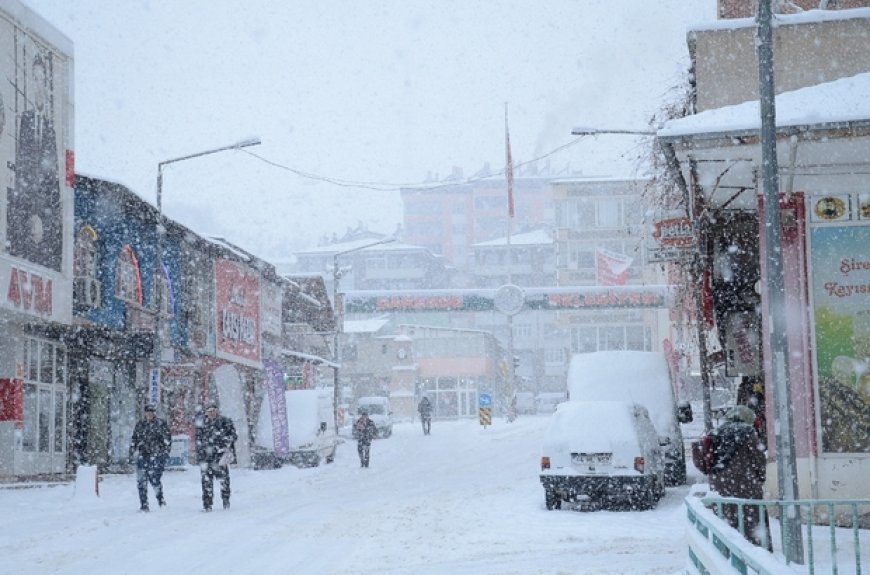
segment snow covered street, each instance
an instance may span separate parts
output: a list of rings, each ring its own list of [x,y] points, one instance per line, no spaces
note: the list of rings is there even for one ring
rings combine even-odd
[[[79,573],[173,573],[217,570],[225,573],[492,574],[603,574],[607,573],[668,574],[679,572],[686,561],[684,497],[689,487],[671,488],[655,510],[646,512],[599,512],[546,511],[538,476],[541,436],[549,418],[527,415],[510,424],[499,418],[486,430],[474,420],[434,422],[431,436],[424,436],[417,424],[398,423],[391,438],[373,443],[370,469],[360,469],[354,441],[341,444],[335,463],[311,469],[284,468],[270,471],[232,470],[232,510],[201,513],[199,472],[196,467],[164,475],[168,507],[156,508],[151,494],[153,512],[139,513],[134,475],[104,477],[98,499],[91,493],[76,493],[73,485],[49,488],[1,490],[0,572],[12,574]]]

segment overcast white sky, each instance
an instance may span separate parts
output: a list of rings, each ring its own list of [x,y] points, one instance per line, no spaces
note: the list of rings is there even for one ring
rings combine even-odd
[[[250,151],[282,166],[335,179],[400,184],[421,183],[429,172],[445,176],[457,165],[469,177],[488,161],[495,170],[504,167],[504,103],[509,103],[511,140],[515,164],[538,157],[576,139],[569,134],[572,126],[583,123],[607,127],[643,127],[674,86],[684,81],[688,60],[685,33],[688,26],[715,20],[715,0],[554,0],[549,2],[442,0],[437,1],[397,0],[300,2],[204,0],[124,0],[22,0],[72,39],[75,47],[76,151],[78,172],[121,182],[154,203],[158,162],[258,135],[264,143]],[[361,221],[373,230],[390,234],[402,219],[398,191],[338,186],[303,177],[240,152],[228,152],[168,166],[165,171],[163,202],[167,214],[199,232],[220,235],[265,258],[281,258],[289,250],[313,247],[321,235],[342,232]],[[598,140],[575,145],[549,158],[553,166],[595,175],[624,175],[626,161],[605,161],[593,153],[595,147],[615,145]]]

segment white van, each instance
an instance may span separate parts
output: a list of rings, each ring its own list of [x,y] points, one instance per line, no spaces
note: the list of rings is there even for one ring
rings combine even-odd
[[[367,412],[369,417],[377,427],[378,431],[378,437],[383,438],[389,437],[392,433],[393,424],[389,398],[380,396],[366,396],[358,398],[357,405],[357,415],[364,408]]]
[[[333,463],[339,439],[334,426],[333,396],[331,391],[323,389],[285,390],[286,426],[280,424],[282,418],[279,410],[273,411],[268,395],[264,396],[259,415],[254,454],[254,468],[258,469],[279,467],[288,462],[300,467],[318,466],[323,461]]]
[[[559,405],[546,432],[542,450],[540,479],[545,492],[545,502],[547,510],[560,509],[563,501],[585,504],[591,507],[608,506],[627,506],[633,509],[652,509],[665,493],[664,478],[664,463],[656,432],[645,407],[627,402],[603,401],[569,401]]]
[[[543,393],[539,393],[535,398],[535,411],[539,414],[550,414],[554,412],[559,404],[568,400],[567,393],[559,392],[545,392]]]
[[[568,388],[570,401],[625,401],[642,405],[647,409],[658,434],[665,460],[665,482],[667,486],[683,485],[686,480],[685,450],[682,433],[679,424],[690,422],[692,418],[691,408],[684,406],[678,411],[668,364],[663,353],[657,352],[634,351],[601,351],[572,355],[568,371]]]

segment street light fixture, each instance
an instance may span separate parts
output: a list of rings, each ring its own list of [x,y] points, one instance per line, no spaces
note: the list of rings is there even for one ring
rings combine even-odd
[[[339,382],[339,372],[341,364],[341,358],[339,338],[343,325],[343,313],[339,312],[338,289],[341,273],[337,263],[339,257],[375,246],[395,242],[396,237],[388,237],[380,240],[345,250],[337,252],[333,254],[333,307],[335,326],[333,346],[333,355],[335,360],[334,375],[334,423],[336,431],[338,430]]]
[[[152,365],[149,376],[149,392],[151,396],[151,403],[157,403],[158,393],[160,382],[160,371],[162,360],[162,340],[161,336],[162,324],[162,308],[163,302],[162,283],[164,247],[163,247],[166,230],[162,208],[162,195],[163,169],[166,165],[178,162],[224,151],[259,145],[261,142],[259,138],[248,138],[237,143],[203,151],[159,162],[158,167],[156,199],[157,213],[155,257],[153,276],[154,297],[152,299],[154,307],[154,339],[152,351]]]

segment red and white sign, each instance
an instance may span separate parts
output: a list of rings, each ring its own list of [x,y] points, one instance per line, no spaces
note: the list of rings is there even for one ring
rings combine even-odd
[[[598,285],[606,286],[625,285],[628,278],[630,268],[633,258],[629,257],[625,255],[609,251],[601,248],[596,248],[596,273]]]
[[[256,367],[260,367],[260,308],[259,277],[239,264],[228,260],[216,260],[215,264],[217,356]]]
[[[653,237],[661,247],[680,246],[690,246],[694,244],[694,232],[692,221],[687,217],[681,216],[661,220],[653,223]]]

